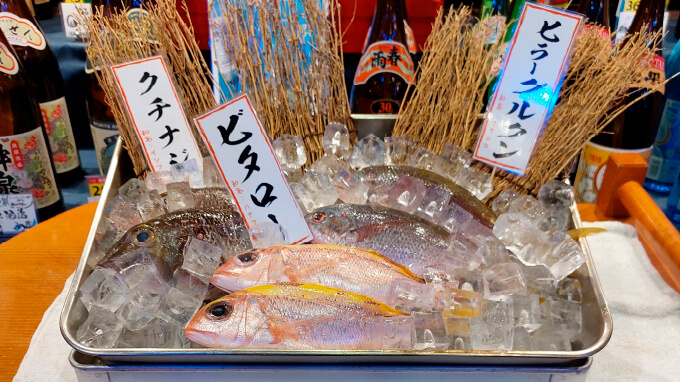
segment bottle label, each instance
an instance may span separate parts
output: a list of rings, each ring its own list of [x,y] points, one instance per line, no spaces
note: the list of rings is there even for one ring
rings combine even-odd
[[[404,28],[407,40],[407,47],[409,52],[413,54],[416,54],[417,50],[414,33],[407,21],[404,21]]]
[[[150,14],[147,10],[140,8],[131,8],[126,14],[127,19],[130,21],[136,31],[140,34],[146,34],[146,41],[153,43],[158,43],[158,39],[154,38],[155,34],[151,25],[146,20]],[[136,39],[139,41],[142,41],[141,37]]]
[[[495,16],[490,16],[488,21],[489,28],[485,29],[484,42],[485,45],[490,45],[495,43],[500,40],[503,36],[503,32],[506,21],[506,17],[499,15],[493,15]]]
[[[648,60],[647,68],[641,70],[638,78],[635,84],[630,87],[652,89],[656,86],[665,81],[665,60],[660,56],[656,54],[653,58]],[[661,94],[665,94],[665,86],[661,86],[658,90]],[[642,58],[647,61],[646,55]]]
[[[610,33],[608,29],[600,25],[594,24],[587,24],[580,30],[579,37],[594,30],[596,36],[600,38],[604,41],[610,46],[613,44]]]
[[[652,147],[636,150],[617,149],[588,142],[582,151],[580,159],[574,184],[575,193],[577,202],[590,203],[595,203],[597,198],[597,194],[601,188],[606,168],[606,163],[609,157],[613,153],[639,153],[645,160],[649,159]]]
[[[667,183],[673,183],[680,170],[680,129],[680,101],[674,100],[669,98],[666,101],[655,143],[651,156],[648,169],[647,178],[660,182]]]
[[[39,50],[44,50],[46,47],[46,40],[39,28],[30,21],[19,17],[14,14],[7,12],[0,12],[0,28],[11,45],[27,47],[26,46]]]
[[[16,59],[12,54],[8,47],[1,43],[0,44],[0,72],[12,75],[18,73],[19,66]]]
[[[12,136],[0,137],[0,194],[16,194],[29,193],[33,195],[38,209],[54,204],[60,200],[60,196],[50,162],[49,153],[40,127],[29,132]]]
[[[407,83],[411,83],[413,79],[414,69],[414,64],[410,54],[407,49],[403,44],[392,41],[379,41],[368,46],[361,58],[354,79],[353,84],[358,85],[366,83],[369,78],[377,74],[389,72],[396,74],[403,78]]]
[[[71,170],[79,166],[79,160],[74,136],[66,103],[65,98],[61,98],[48,102],[39,104],[42,117],[49,141],[56,170],[58,174]]]
[[[119,133],[117,124],[114,122],[107,122],[90,119],[90,123],[91,131],[94,143],[95,150],[101,174],[106,174],[109,167]]]

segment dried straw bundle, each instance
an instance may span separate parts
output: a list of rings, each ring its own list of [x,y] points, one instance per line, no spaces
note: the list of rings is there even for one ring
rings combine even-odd
[[[223,34],[224,47],[238,71],[243,89],[247,90],[258,112],[259,117],[273,140],[284,134],[302,135],[309,159],[313,161],[323,154],[321,142],[325,126],[330,122],[351,123],[348,99],[344,83],[344,67],[342,59],[342,35],[336,28],[339,17],[339,6],[335,0],[329,2],[329,17],[319,8],[317,0],[301,0],[302,8],[298,9],[294,1],[288,2],[289,9],[273,7],[268,0],[248,0],[232,1],[218,0],[224,22],[216,26]],[[302,25],[299,15],[306,21]]]
[[[174,73],[175,85],[188,118],[202,114],[216,106],[210,83],[210,73],[195,40],[192,26],[184,23],[177,11],[174,0],[157,0],[155,5],[148,7],[149,15],[138,22],[129,21],[123,10],[109,18],[104,16],[101,9],[96,10],[91,18],[84,22],[90,33],[90,45],[87,50],[88,58],[102,69],[95,72],[98,80],[104,90],[107,102],[111,107],[127,150],[133,162],[135,173],[140,175],[149,169],[142,149],[123,103],[119,97],[112,73],[107,66],[161,54],[165,56],[166,62]],[[204,155],[207,151],[202,140],[197,139],[199,147]],[[200,136],[191,123],[195,138]]]
[[[661,33],[654,34],[644,33],[629,38],[625,46],[612,46],[600,36],[597,28],[587,28],[579,39],[556,106],[526,173],[523,178],[501,170],[496,171],[493,181],[494,187],[489,200],[510,187],[524,193],[536,194],[542,184],[559,176],[569,165],[588,140],[601,131],[611,120],[628,106],[621,104],[631,86],[638,81],[640,71],[646,67],[655,47],[661,39]],[[401,114],[394,131],[394,135],[410,135],[423,146],[438,152],[447,141],[472,151],[477,143],[478,131],[478,114],[482,109],[483,86],[490,81],[490,62],[497,57],[498,46],[493,46],[487,55],[485,49],[473,41],[476,28],[484,28],[484,21],[470,29],[461,28],[465,17],[469,17],[469,10],[461,9],[444,18],[439,14],[434,24],[433,33],[429,36],[421,65],[419,83]],[[462,52],[455,55],[451,52],[456,46],[463,46]],[[480,163],[475,166],[491,172],[491,168]]]

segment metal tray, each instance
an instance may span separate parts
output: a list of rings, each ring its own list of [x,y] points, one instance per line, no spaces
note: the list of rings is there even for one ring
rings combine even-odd
[[[363,351],[293,350],[203,349],[168,349],[146,348],[103,349],[84,346],[76,340],[76,331],[88,314],[84,306],[76,297],[77,291],[92,270],[87,264],[92,248],[97,226],[102,216],[105,205],[116,196],[118,187],[134,175],[129,157],[118,141],[109,172],[79,264],[77,268],[61,314],[60,327],[65,340],[79,352],[97,357],[108,362],[185,363],[238,363],[243,364],[262,363],[277,364],[286,363],[309,364],[379,364],[424,365],[566,365],[576,360],[587,358],[602,349],[610,339],[612,332],[612,318],[604,298],[586,241],[581,240],[587,261],[573,274],[581,282],[582,294],[583,331],[572,341],[572,351],[458,351],[452,350],[432,352],[423,351],[385,350]],[[572,205],[573,227],[581,227],[581,222],[576,207]]]

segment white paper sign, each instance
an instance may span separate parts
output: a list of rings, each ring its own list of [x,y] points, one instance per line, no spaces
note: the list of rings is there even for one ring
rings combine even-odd
[[[581,15],[556,8],[533,3],[526,3],[501,72],[501,77],[480,132],[473,158],[523,176],[535,146],[539,139],[558,96],[562,79],[567,68],[572,53],[571,49],[583,20]]]
[[[288,184],[285,179],[268,137],[263,129],[247,96],[244,94],[206,114],[195,119],[197,125],[210,150],[248,228],[262,222],[277,222],[287,231],[287,238],[290,243],[296,244],[311,240],[312,236]]]
[[[92,3],[66,3],[62,2],[60,5],[64,29],[66,37],[71,38],[86,38],[87,34],[85,26],[80,24],[79,20],[84,20],[91,16],[92,12]]]
[[[123,64],[110,66],[117,84],[137,134],[141,142],[151,169],[155,171],[169,170],[171,165],[195,159],[199,167],[202,168],[202,156],[194,138],[165,63],[160,55]]]
[[[0,196],[0,234],[7,235],[15,235],[37,224],[37,215],[32,194],[6,194]]]

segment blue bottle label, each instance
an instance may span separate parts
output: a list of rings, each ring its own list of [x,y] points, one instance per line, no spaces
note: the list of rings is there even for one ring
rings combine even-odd
[[[647,178],[660,182],[667,183],[673,183],[680,169],[680,101],[667,99],[663,113],[649,165],[649,169],[647,174]]]

